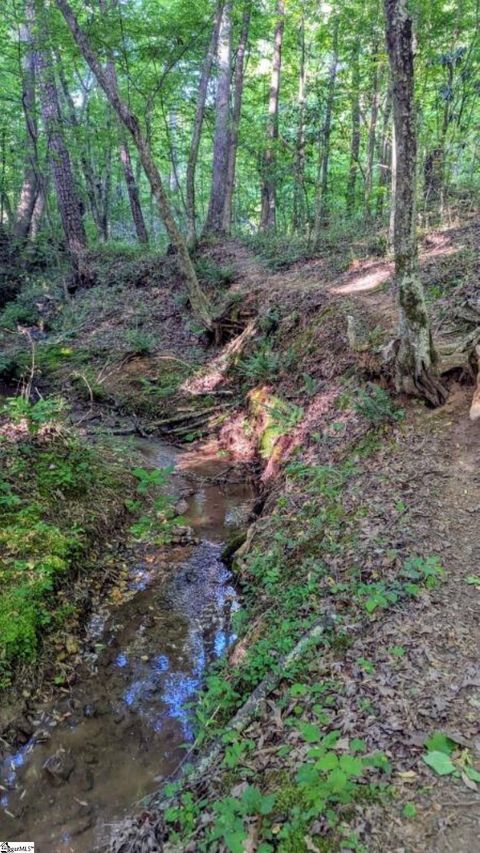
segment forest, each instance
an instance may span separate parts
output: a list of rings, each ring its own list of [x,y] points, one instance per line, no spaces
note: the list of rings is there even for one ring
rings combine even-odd
[[[0,837],[22,849],[71,853],[269,853],[405,853],[471,853],[480,847],[480,573],[480,540],[475,526],[480,456],[480,2],[468,0],[3,0],[0,12],[0,826]]]

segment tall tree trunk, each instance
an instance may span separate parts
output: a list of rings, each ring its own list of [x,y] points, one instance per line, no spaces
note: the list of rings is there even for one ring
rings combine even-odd
[[[55,56],[59,79],[64,100],[68,113],[70,124],[74,128],[77,138],[77,146],[79,149],[79,157],[81,168],[85,181],[85,187],[90,209],[95,226],[100,236],[105,239],[101,219],[100,203],[98,190],[100,182],[99,178],[95,174],[89,154],[83,145],[81,139],[81,123],[78,116],[74,101],[70,93],[63,67],[61,54],[57,51]],[[83,93],[85,107],[88,98],[88,94],[85,89]]]
[[[396,135],[396,123],[394,118],[392,126],[391,162],[390,171],[390,209],[388,235],[388,243],[389,251],[395,251],[395,223],[397,212],[397,163],[398,149]],[[392,106],[394,111],[393,96],[392,96]]]
[[[383,217],[384,204],[388,186],[391,181],[392,149],[392,143],[390,126],[391,112],[392,107],[391,98],[391,92],[389,88],[386,98],[383,113],[382,130],[378,148],[378,156],[380,167],[377,200],[375,216],[377,221],[381,221]]]
[[[25,7],[25,21],[20,27],[19,37],[25,52],[22,58],[22,103],[26,128],[24,177],[17,207],[13,232],[15,238],[21,242],[27,239],[30,231],[32,218],[39,189],[39,176],[37,150],[38,131],[36,113],[35,84],[35,54],[32,29],[35,13],[33,0],[26,0]]]
[[[137,238],[140,244],[148,244],[148,235],[141,206],[139,191],[133,169],[127,138],[121,125],[119,128],[119,154],[121,162],[128,194],[131,212]],[[111,51],[109,51],[110,55],[106,70],[111,79],[114,90],[118,90],[118,86],[115,66]],[[109,9],[107,0],[99,0],[99,5],[102,12],[106,14]],[[116,8],[118,4],[118,0],[110,0],[110,9]],[[108,206],[104,204],[104,213]],[[105,229],[108,233],[108,224]]]
[[[35,9],[36,37],[35,42],[36,69],[39,79],[41,108],[42,116],[47,138],[58,206],[67,245],[77,275],[81,275],[81,257],[87,243],[83,222],[80,202],[77,194],[71,161],[63,133],[63,124],[60,109],[51,53],[48,43],[44,14],[43,0],[37,0]]]
[[[209,303],[198,282],[197,276],[184,239],[175,222],[163,185],[160,173],[154,161],[150,147],[140,128],[138,120],[125,101],[121,98],[117,87],[109,74],[105,71],[92,48],[88,38],[79,25],[67,0],[56,0],[57,6],[62,13],[82,54],[119,118],[131,135],[138,152],[167,233],[178,258],[179,267],[185,279],[192,308],[198,318],[207,329],[212,327],[211,309]]]
[[[140,200],[139,192],[133,169],[131,157],[126,136],[122,128],[119,128],[120,139],[119,146],[120,160],[122,164],[124,175],[128,193],[131,211],[137,237],[140,244],[148,244],[148,236]]]
[[[386,41],[391,73],[396,155],[396,180],[394,244],[395,254],[395,275],[400,314],[398,350],[396,356],[396,380],[398,389],[425,398],[433,405],[440,405],[446,399],[446,391],[435,374],[434,367],[436,360],[422,284],[419,276],[416,225],[416,143],[412,30],[412,21],[407,8],[407,0],[384,0],[386,24]]]
[[[296,140],[294,174],[295,179],[293,205],[293,226],[296,231],[301,230],[305,224],[305,187],[304,183],[305,173],[305,108],[306,86],[306,65],[305,42],[305,19],[302,12],[299,39],[300,60],[298,92],[298,119]]]
[[[204,233],[219,234],[223,233],[228,167],[229,143],[230,97],[231,76],[232,0],[226,0],[223,11],[218,41],[218,63],[219,67],[216,100],[216,114],[213,153],[211,192]]]
[[[360,66],[359,61],[360,47],[359,42],[356,42],[354,49],[352,60],[352,84],[351,107],[351,132],[350,165],[347,184],[346,201],[347,214],[351,215],[354,213],[356,196],[356,188],[360,150]]]
[[[371,202],[373,186],[375,153],[377,145],[377,130],[378,116],[380,105],[380,100],[381,78],[383,74],[379,68],[378,51],[378,44],[375,40],[373,47],[373,54],[372,89],[370,115],[367,149],[367,160],[365,178],[365,205],[367,216],[371,218]]]
[[[229,144],[226,189],[223,216],[223,229],[226,234],[230,234],[232,219],[232,205],[235,182],[236,164],[237,151],[243,92],[245,55],[247,48],[251,14],[251,0],[247,0],[243,12],[241,32],[237,49],[234,80],[234,86],[233,105],[229,137]]]
[[[211,36],[203,62],[197,97],[194,121],[186,174],[186,198],[188,233],[188,243],[193,247],[196,241],[196,213],[195,190],[195,175],[204,116],[207,92],[213,63],[217,49],[217,45],[224,4],[224,0],[218,0],[216,8],[214,23]]]
[[[275,173],[276,161],[276,144],[278,137],[278,118],[281,72],[281,60],[285,18],[285,0],[277,0],[277,22],[275,26],[272,66],[268,108],[267,139],[267,146],[264,153],[263,162],[263,179],[261,201],[260,229],[264,231],[275,230],[276,224],[276,177]]]
[[[330,143],[333,107],[338,67],[338,50],[339,18],[337,16],[333,24],[332,52],[328,82],[325,116],[321,137],[318,183],[316,197],[315,222],[315,243],[320,240],[322,228],[325,223],[328,212],[328,176],[330,153]]]
[[[37,196],[32,216],[29,237],[31,242],[35,242],[39,233],[45,209],[45,190],[43,186],[40,186]]]

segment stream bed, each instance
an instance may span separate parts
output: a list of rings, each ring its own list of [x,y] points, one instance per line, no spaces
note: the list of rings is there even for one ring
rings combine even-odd
[[[192,544],[158,548],[142,546],[130,550],[126,597],[116,606],[95,612],[88,629],[89,644],[83,653],[76,683],[48,706],[36,709],[26,728],[24,745],[0,758],[0,839],[35,842],[40,853],[90,853],[131,805],[160,786],[162,779],[175,771],[186,754],[183,744],[193,739],[191,704],[201,688],[207,664],[224,655],[234,639],[230,615],[239,606],[231,574],[220,558],[224,542],[246,521],[252,497],[251,487],[236,469],[236,482],[229,482],[230,461],[185,453],[158,441],[143,439],[136,442],[147,467],[176,466],[168,491],[186,500],[184,519],[196,534]]]

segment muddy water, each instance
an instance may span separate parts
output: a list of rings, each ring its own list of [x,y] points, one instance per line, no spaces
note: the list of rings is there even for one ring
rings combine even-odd
[[[138,444],[148,466],[176,465],[171,492],[185,496],[189,508],[183,515],[198,537],[193,544],[162,550],[136,548],[131,555],[126,591],[117,607],[95,613],[89,628],[89,640],[75,685],[51,706],[38,710],[29,721],[33,730],[23,747],[0,758],[0,839],[36,841],[38,853],[91,853],[108,830],[136,800],[155,789],[163,777],[175,771],[185,754],[184,744],[193,738],[191,709],[209,663],[223,655],[233,640],[230,616],[238,604],[230,573],[221,561],[222,544],[245,519],[252,493],[245,482],[218,484],[210,480],[228,470],[229,461],[183,455],[159,443],[144,440]]]

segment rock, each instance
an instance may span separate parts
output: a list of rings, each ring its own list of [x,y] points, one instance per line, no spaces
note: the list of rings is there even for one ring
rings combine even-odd
[[[188,510],[189,506],[187,501],[183,498],[179,499],[181,500],[178,500],[174,507],[176,515],[184,515]]]
[[[60,748],[57,752],[47,758],[43,765],[43,768],[54,785],[60,786],[68,781],[75,767],[75,762],[70,751]]]

